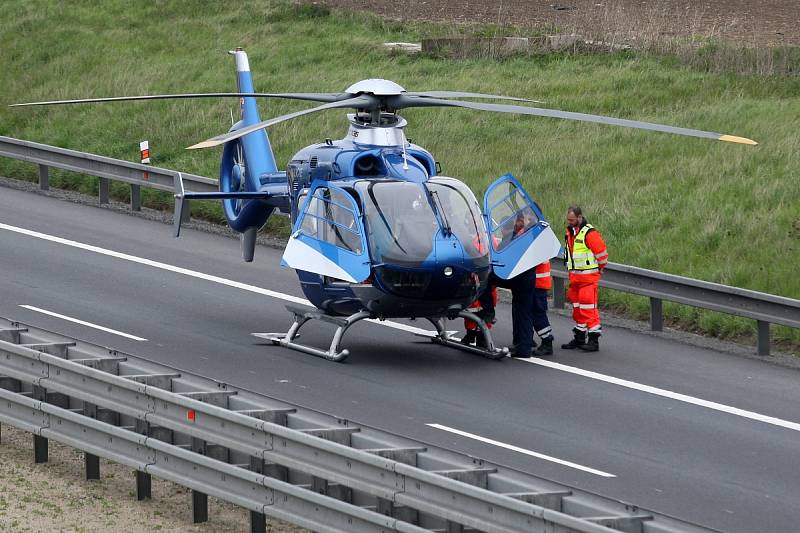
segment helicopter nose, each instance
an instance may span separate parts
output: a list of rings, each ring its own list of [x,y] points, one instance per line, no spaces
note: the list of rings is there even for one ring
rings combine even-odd
[[[452,234],[447,236],[438,235],[435,244],[435,256],[437,265],[443,269],[457,267],[464,268],[469,266],[465,264],[465,256],[462,244],[456,236]]]

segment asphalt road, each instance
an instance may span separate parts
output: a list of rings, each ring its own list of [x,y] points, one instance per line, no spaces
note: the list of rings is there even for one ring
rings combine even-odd
[[[362,322],[346,333],[345,344],[352,354],[342,365],[259,342],[250,332],[285,331],[291,322],[284,295],[302,297],[294,272],[279,268],[280,251],[259,246],[254,264],[242,263],[236,240],[185,229],[181,239],[172,239],[172,228],[157,222],[0,187],[0,315],[213,377],[272,397],[495,462],[724,531],[797,531],[800,520],[800,433],[800,376],[799,371],[608,326],[597,355],[557,350],[553,359],[492,361],[430,343],[397,328]],[[435,423],[560,460],[548,460],[429,426]],[[499,342],[510,342],[510,309],[501,305],[495,333]],[[305,326],[303,340],[325,346],[333,329],[323,325],[315,329]],[[558,344],[569,339],[570,322],[556,315],[554,325]],[[114,334],[45,314],[44,310],[116,330]]]

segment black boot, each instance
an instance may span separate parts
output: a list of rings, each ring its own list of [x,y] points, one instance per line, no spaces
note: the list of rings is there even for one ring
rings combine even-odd
[[[476,334],[476,345],[474,345],[478,348],[486,349],[488,348],[488,344],[485,336],[482,330],[475,330]]]
[[[553,355],[553,344],[554,336],[549,336],[542,339],[541,343],[538,348],[533,351],[531,355],[534,357],[544,357]]]
[[[586,341],[586,332],[581,330],[573,329],[574,334],[574,338],[568,343],[561,345],[562,349],[566,349],[568,350],[575,349],[582,346]]]
[[[468,329],[465,334],[460,341],[461,344],[467,345],[471,345],[476,341],[477,335],[478,330]]]
[[[588,339],[586,343],[579,346],[579,348],[585,351],[590,352],[597,352],[599,349],[599,341],[600,333],[588,332]]]

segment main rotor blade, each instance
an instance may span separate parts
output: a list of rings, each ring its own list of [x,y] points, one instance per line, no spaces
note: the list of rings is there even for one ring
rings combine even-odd
[[[478,98],[517,101],[524,102],[542,103],[544,102],[539,101],[515,97],[487,94],[466,92],[446,91],[427,91],[423,92],[405,92],[404,95],[411,96],[417,96],[429,98]]]
[[[522,114],[612,125],[638,129],[657,131],[687,136],[697,137],[750,145],[757,145],[758,143],[750,139],[741,137],[705,131],[611,117],[541,108],[501,104],[496,104],[414,97],[401,95],[391,101],[391,106],[397,109],[409,107],[427,107],[431,106],[444,107],[459,107],[477,110],[506,113]]]
[[[335,102],[350,97],[348,93],[250,93],[228,92],[217,92],[213,93],[193,93],[150,95],[130,96],[108,97],[81,99],[33,102],[10,104],[9,107],[37,106],[53,105],[131,101],[173,99],[209,98],[224,97],[246,97],[269,98],[278,98],[326,102]]]
[[[335,108],[345,108],[349,107],[358,109],[372,107],[375,105],[375,97],[364,95],[354,98],[325,104],[316,107],[287,114],[270,119],[230,132],[217,136],[188,147],[188,149],[198,149],[207,148],[220,145],[248,134],[254,131],[308,114]]]

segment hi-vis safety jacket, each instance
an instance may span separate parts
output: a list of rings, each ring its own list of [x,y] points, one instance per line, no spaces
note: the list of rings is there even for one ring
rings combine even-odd
[[[580,229],[576,235],[568,228],[566,233],[565,260],[566,267],[569,272],[570,281],[579,282],[597,282],[600,278],[600,274],[608,261],[608,253],[604,242],[599,232],[590,224],[586,223]]]

